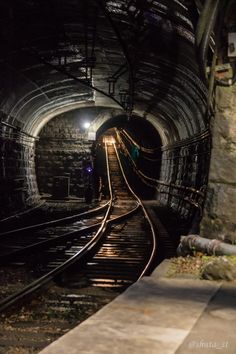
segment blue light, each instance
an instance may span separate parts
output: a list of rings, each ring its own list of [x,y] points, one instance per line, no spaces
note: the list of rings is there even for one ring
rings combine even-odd
[[[86,169],[85,169],[88,174],[91,174],[93,172],[93,168],[91,166],[87,166]]]

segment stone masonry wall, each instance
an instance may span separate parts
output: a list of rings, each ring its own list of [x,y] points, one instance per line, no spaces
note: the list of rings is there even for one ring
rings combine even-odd
[[[15,133],[8,128],[0,138],[0,160],[1,164],[0,171],[0,217],[3,218],[16,213],[25,208],[33,205],[38,202],[38,190],[35,176],[34,161],[34,143],[28,139],[20,138],[14,134]]]
[[[213,125],[213,145],[209,178],[208,192],[204,216],[201,225],[201,235],[208,238],[217,238],[235,244],[236,242],[236,85],[229,87],[218,87],[216,100],[217,104],[217,109]]]
[[[83,161],[91,159],[91,142],[86,140],[87,134],[81,129],[77,118],[73,115],[64,114],[52,119],[41,131],[39,140],[36,147],[36,172],[39,189],[41,193],[46,193],[53,194],[53,179],[57,176],[68,176],[70,179],[70,189],[69,194],[79,197],[83,197],[84,193]]]

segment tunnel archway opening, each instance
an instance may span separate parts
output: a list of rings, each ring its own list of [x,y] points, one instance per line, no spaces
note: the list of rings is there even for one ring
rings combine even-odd
[[[158,178],[161,166],[161,139],[159,134],[150,122],[136,115],[129,120],[125,114],[111,115],[115,112],[111,112],[106,116],[108,110],[103,107],[91,107],[74,110],[64,113],[57,116],[44,125],[39,134],[39,139],[36,145],[36,152],[35,167],[39,191],[44,197],[51,196],[60,198],[72,196],[79,198],[83,198],[86,187],[88,183],[86,173],[84,169],[86,164],[94,165],[94,196],[98,197],[98,189],[97,176],[104,176],[105,170],[104,157],[97,157],[101,152],[97,154],[97,146],[102,142],[102,138],[107,131],[113,129],[113,133],[119,136],[119,144],[122,149],[123,158],[126,156],[125,160],[131,160],[125,162],[128,173],[134,176],[141,192],[141,196],[145,198],[155,198],[155,190],[141,182],[140,178],[137,173],[138,169],[153,178]],[[106,115],[105,121],[98,124],[99,128],[95,132],[94,129],[97,120],[101,120]],[[64,188],[58,181],[58,178],[64,184]],[[135,148],[139,156],[134,156]],[[133,163],[137,170],[135,174]],[[85,128],[85,123],[90,126]],[[69,182],[69,186],[65,184]]]
[[[121,161],[122,161],[127,177],[137,194],[143,199],[156,199],[156,187],[147,182],[148,179],[157,180],[160,176],[162,156],[162,143],[160,135],[150,122],[134,114],[129,120],[126,115],[120,115],[112,118],[100,127],[97,132],[98,145],[102,144],[103,137],[109,134],[113,135],[119,149]]]

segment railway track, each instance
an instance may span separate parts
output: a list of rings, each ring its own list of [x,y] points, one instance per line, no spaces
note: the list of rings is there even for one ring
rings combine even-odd
[[[156,243],[154,230],[151,222],[139,198],[134,194],[127,181],[119,159],[115,144],[110,144],[108,147],[108,155],[110,174],[112,177],[113,201],[110,219],[120,213],[125,214],[133,210],[137,211],[134,214],[130,215],[128,219],[108,225],[109,229],[104,238],[103,243],[93,257],[86,263],[81,272],[79,267],[75,265],[75,272],[69,274],[65,279],[66,284],[71,286],[77,282],[81,274],[85,277],[88,285],[103,287],[116,287],[122,290],[137,280],[146,273],[156,250]]]
[[[71,197],[68,201],[67,199],[61,200],[57,200],[52,197],[44,196],[41,202],[36,206],[23,211],[4,219],[0,219],[0,233],[4,233],[22,228],[33,226],[43,222],[45,223],[51,221],[63,219],[64,217],[75,216],[79,213],[85,212],[98,207],[99,205],[98,201],[94,201],[88,205],[84,203],[84,201],[77,198]]]
[[[59,311],[55,318],[61,318],[61,313],[70,313],[75,315],[72,327],[81,320],[80,310],[88,300],[79,301],[82,289],[90,289],[93,298],[94,292],[105,292],[107,300],[93,303],[95,307],[92,311],[96,310],[142,276],[148,273],[156,251],[156,240],[153,226],[140,199],[133,192],[127,181],[119,159],[115,144],[106,144],[106,152],[109,186],[111,198],[107,206],[103,208],[104,216],[99,215],[96,222],[90,220],[90,225],[79,225],[77,229],[69,232],[70,236],[63,234],[51,237],[48,236],[44,239],[27,245],[17,245],[21,248],[0,254],[4,264],[0,269],[0,310],[7,319],[4,314],[10,312],[12,307],[14,311],[22,311],[19,307],[23,305],[23,313],[30,313],[30,324],[34,326],[31,316],[38,318],[43,313],[50,312],[51,305],[53,305],[53,313]],[[26,260],[23,256],[27,247],[30,255]],[[0,346],[6,349],[6,345],[1,343],[1,331],[0,333]],[[63,333],[63,329],[57,331]],[[37,303],[36,309],[33,304]],[[51,290],[56,288],[56,292]],[[28,303],[26,308],[26,299]]]
[[[5,262],[14,257],[15,260],[23,256],[27,255],[35,250],[41,250],[59,242],[72,239],[81,234],[81,232],[92,229],[101,222],[108,207],[109,201],[98,207],[85,212],[42,223],[29,226],[0,233],[0,240],[1,244],[0,255],[0,264]]]

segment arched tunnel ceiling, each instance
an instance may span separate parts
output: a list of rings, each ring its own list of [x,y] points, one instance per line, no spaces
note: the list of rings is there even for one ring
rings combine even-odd
[[[97,107],[85,107],[71,110],[57,115],[55,118],[64,120],[64,122],[73,121],[76,128],[80,130],[82,134],[84,133],[95,132],[98,139],[100,137],[109,130],[114,127],[125,131],[141,146],[148,148],[159,148],[163,145],[163,141],[152,123],[142,117],[134,115],[133,114],[132,119],[128,120],[126,114],[120,109],[107,109],[107,107],[95,106]],[[39,132],[39,138],[46,132],[44,130]],[[89,123],[91,127],[87,128],[84,127],[85,123]],[[50,124],[58,124],[51,121]],[[46,130],[47,126],[45,126]]]
[[[206,99],[206,88],[200,79],[196,58],[193,19],[187,4],[193,5],[194,1],[165,0],[155,1],[138,0],[134,1],[72,0],[24,0],[12,1],[2,0],[0,6],[1,60],[0,75],[1,79],[0,104],[2,119],[12,124],[19,125],[26,131],[34,135],[38,133],[43,124],[57,114],[75,108],[94,105],[108,107],[112,110],[117,109],[130,115],[134,113],[147,119],[155,125],[165,143],[190,137],[206,129],[207,124],[205,115]]]

